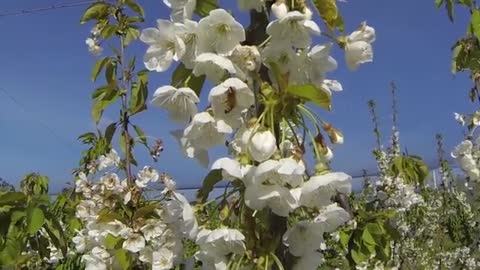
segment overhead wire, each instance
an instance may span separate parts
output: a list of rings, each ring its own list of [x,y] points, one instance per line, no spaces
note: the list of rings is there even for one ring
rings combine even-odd
[[[35,8],[30,8],[12,11],[0,12],[0,18],[4,17],[17,16],[26,15],[34,13],[42,12],[46,12],[54,10],[62,9],[67,8],[76,7],[88,5],[93,3],[97,1],[90,0],[88,1],[83,0],[83,1],[70,2],[66,2],[57,4],[54,4],[47,6]]]

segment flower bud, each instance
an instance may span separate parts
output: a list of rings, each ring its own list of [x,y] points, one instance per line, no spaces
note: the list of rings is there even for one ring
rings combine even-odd
[[[255,132],[249,141],[248,146],[248,150],[252,158],[257,161],[262,162],[270,158],[274,154],[277,149],[275,136],[268,130],[264,131],[259,131]]]
[[[280,19],[284,17],[288,12],[288,8],[284,1],[285,0],[277,0],[276,3],[273,4],[271,8],[272,13],[274,14],[277,19]]]
[[[331,125],[327,123],[323,125],[323,128],[327,133],[331,142],[334,144],[343,144],[344,140],[344,137],[341,131],[337,129]]]

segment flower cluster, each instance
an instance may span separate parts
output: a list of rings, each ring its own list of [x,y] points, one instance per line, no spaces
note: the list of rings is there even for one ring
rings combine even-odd
[[[103,49],[99,44],[100,29],[96,26],[91,30],[90,35],[90,37],[86,39],[86,41],[85,42],[88,48],[88,51],[93,55],[98,55],[102,54],[103,50]]]
[[[195,239],[197,232],[197,223],[190,205],[183,195],[175,191],[175,184],[172,179],[164,175],[160,176],[156,170],[147,166],[138,172],[134,185],[128,185],[127,179],[121,180],[116,173],[107,172],[101,177],[99,183],[92,183],[82,172],[78,177],[75,191],[80,194],[83,198],[76,207],[76,217],[82,221],[84,229],[80,230],[72,240],[78,253],[82,254],[82,260],[85,264],[87,269],[110,269],[117,264],[118,252],[120,247],[127,257],[133,257],[155,269],[171,269],[183,261],[183,246],[182,239]],[[148,184],[160,181],[164,184],[165,190],[161,192],[162,197],[159,202],[145,201],[143,193]],[[117,157],[113,149],[108,155],[101,156],[97,162],[99,169],[115,168]],[[137,208],[135,213],[129,210],[134,202]]]

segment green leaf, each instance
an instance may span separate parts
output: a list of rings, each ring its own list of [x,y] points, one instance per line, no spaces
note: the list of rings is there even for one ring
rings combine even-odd
[[[158,217],[157,210],[160,207],[156,204],[148,204],[136,210],[134,215],[133,216],[133,220],[135,220],[141,218],[147,219],[153,217]]]
[[[116,82],[117,78],[116,76],[117,70],[117,66],[115,62],[111,61],[110,61],[106,64],[105,77],[105,78],[109,86],[114,87],[116,86]]]
[[[116,32],[118,27],[116,25],[112,25],[108,24],[104,26],[103,27],[100,32],[101,37],[104,39],[108,39],[113,36]]]
[[[471,16],[471,23],[474,35],[476,36],[479,41],[480,39],[480,10],[476,9],[474,9]]]
[[[208,15],[210,11],[218,8],[217,1],[218,0],[197,0],[196,6],[194,12],[200,16],[200,17],[204,17]]]
[[[45,222],[45,217],[43,212],[41,208],[36,207],[32,207],[34,208],[28,208],[27,211],[27,231],[32,235],[38,232]]]
[[[125,218],[118,213],[111,211],[111,209],[107,208],[103,208],[98,214],[97,223],[105,223],[110,222],[116,220],[126,223],[125,220]]]
[[[133,125],[135,131],[137,135],[139,140],[142,144],[147,145],[147,139],[143,130],[137,125]]]
[[[403,177],[406,183],[410,184],[414,184],[423,185],[425,184],[430,172],[428,167],[425,163],[420,157],[412,155],[402,156],[396,158],[392,167],[392,170],[395,175]]]
[[[25,201],[26,197],[22,192],[5,192],[7,193],[0,194],[0,206],[6,205],[14,203],[22,203]]]
[[[435,5],[437,8],[441,7],[442,3],[443,5],[444,0],[435,0]]]
[[[376,236],[380,236],[384,234],[385,234],[385,229],[380,224],[376,223],[369,223],[365,226],[365,230],[368,230],[370,234]]]
[[[183,63],[179,64],[172,74],[172,76],[171,85],[178,88],[186,86],[192,89],[197,95],[198,96],[200,96],[203,85],[205,81],[205,75],[200,76],[198,77],[193,74],[191,69],[187,69],[184,65]]]
[[[145,17],[145,13],[143,7],[137,3],[133,0],[126,0],[126,3],[131,9],[142,17]]]
[[[451,71],[454,75],[457,71],[460,71],[461,69],[459,66],[458,61],[459,55],[463,50],[463,46],[461,43],[457,43],[453,50],[452,63]]]
[[[117,245],[122,239],[120,236],[116,237],[110,234],[108,234],[103,242],[105,246],[105,248],[110,249],[115,249]]]
[[[344,248],[346,248],[348,247],[348,243],[350,239],[351,235],[351,233],[341,230],[339,234],[340,238],[340,242]]]
[[[83,24],[90,20],[94,19],[99,20],[108,17],[108,13],[110,5],[104,2],[95,2],[87,8],[80,21],[81,24]]]
[[[128,251],[124,249],[120,248],[120,249],[115,250],[115,259],[118,264],[123,270],[127,270],[131,269],[131,263],[132,259]]]
[[[455,21],[454,20],[454,4],[453,0],[446,0],[446,4],[445,8],[446,6],[448,16],[451,22]]]
[[[287,92],[293,95],[311,102],[327,110],[331,110],[331,97],[328,93],[312,84],[306,84],[304,85],[289,85],[287,88]]]
[[[361,249],[356,243],[351,251],[351,256],[354,261],[357,265],[360,264],[368,259],[370,257],[366,254],[364,254],[364,253]]]
[[[338,10],[336,3],[336,0],[312,0],[313,3],[330,32],[333,33],[335,28],[335,27],[340,26],[338,27],[343,28],[343,20],[339,19],[339,15]]]
[[[105,138],[108,144],[111,144],[111,142],[113,138],[114,134],[116,130],[117,124],[116,122],[115,122],[108,125],[105,131]]]
[[[132,42],[130,41],[134,40],[138,39],[140,35],[140,31],[137,29],[133,27],[129,27],[126,34],[125,41],[125,46],[127,46]]]
[[[467,7],[472,8],[473,6],[473,2],[470,0],[457,0],[456,2],[459,4],[463,5]],[[437,1],[439,0],[435,0]]]
[[[61,250],[63,255],[66,256],[67,254],[67,246],[65,238],[64,230],[58,220],[58,217],[55,216],[47,213],[47,217],[46,222],[44,227],[47,232],[47,233],[55,246],[56,247]]]
[[[92,117],[97,125],[102,115],[104,110],[111,104],[115,102],[119,96],[119,92],[115,89],[109,88],[105,88],[102,93],[97,96],[94,102],[92,110]]]
[[[147,84],[148,82],[148,78],[149,70],[145,69],[142,70],[138,72],[137,71],[137,75],[139,83],[143,84]]]
[[[148,92],[147,85],[140,82],[141,83],[133,83],[131,89],[131,93],[129,105],[130,107],[129,109],[130,115],[134,115],[138,113],[147,109],[146,101],[148,96]]]
[[[213,189],[215,184],[219,182],[223,179],[222,175],[222,171],[221,169],[217,169],[215,170],[211,170],[208,175],[204,179],[202,187],[198,190],[197,195],[197,202],[202,203],[206,201],[207,200],[210,193]]]
[[[104,67],[110,60],[110,58],[109,57],[105,57],[101,59],[100,59],[96,62],[92,71],[91,78],[93,82],[95,82],[98,76]]]
[[[181,86],[182,82],[183,84],[187,78],[191,75],[193,70],[191,69],[187,69],[183,63],[180,63],[172,74],[171,83],[172,86],[177,87],[177,88]]]
[[[365,228],[363,231],[362,236],[363,243],[364,242],[370,245],[376,245],[376,242],[372,235],[368,229],[369,228]]]

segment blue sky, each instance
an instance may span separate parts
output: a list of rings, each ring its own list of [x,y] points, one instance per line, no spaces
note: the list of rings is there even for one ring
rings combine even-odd
[[[455,24],[450,23],[444,11],[435,9],[433,1],[407,0],[403,1],[351,0],[347,3],[338,3],[345,20],[347,32],[354,30],[363,19],[376,28],[377,38],[374,44],[375,62],[362,66],[355,74],[345,69],[343,53],[339,49],[333,54],[340,64],[338,69],[329,76],[342,82],[345,91],[334,95],[332,113],[319,111],[321,115],[343,131],[345,136],[345,144],[334,148],[335,156],[332,168],[358,175],[364,167],[372,172],[376,166],[371,155],[374,143],[367,101],[374,98],[377,102],[384,135],[390,135],[390,81],[395,80],[398,86],[400,133],[403,145],[411,153],[420,154],[432,165],[436,164],[435,134],[441,132],[445,136],[447,149],[451,149],[462,137],[462,133],[453,117],[453,112],[471,112],[473,107],[466,98],[470,83],[464,74],[453,76],[450,72],[451,46],[465,31],[468,17],[465,11],[458,10]],[[88,78],[95,59],[87,53],[85,41],[90,29],[78,23],[84,7],[77,7],[19,16],[0,17],[0,30],[3,36],[0,48],[0,87],[9,92],[22,106],[18,106],[0,91],[0,176],[16,184],[26,172],[37,172],[50,176],[52,183],[52,191],[59,191],[72,177],[69,172],[77,165],[83,146],[75,140],[78,135],[94,128],[90,115],[90,93],[95,86]],[[146,158],[139,158],[141,164],[150,165],[173,176],[181,186],[198,186],[207,171],[199,166],[195,160],[184,159],[168,131],[178,127],[169,122],[164,111],[153,107],[134,121],[143,126],[148,135],[162,138],[167,146],[158,163],[154,164]],[[1,0],[0,13],[77,1],[29,0]],[[154,26],[157,18],[168,18],[168,10],[160,0],[144,1],[147,19],[145,26]],[[170,73],[151,73],[150,94],[158,87],[170,82]],[[146,47],[138,42],[132,46],[132,52],[142,56]],[[107,121],[116,117],[116,111],[108,111],[106,115]],[[222,154],[222,150],[215,150],[212,159]],[[146,156],[145,151],[139,150],[138,156]]]

